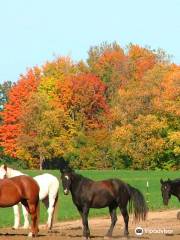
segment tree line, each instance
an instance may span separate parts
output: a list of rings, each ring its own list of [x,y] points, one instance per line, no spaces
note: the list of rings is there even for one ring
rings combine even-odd
[[[94,46],[89,49],[87,60],[75,62],[69,57],[59,57],[43,65],[28,69],[26,73],[20,76],[16,83],[5,82],[0,85],[0,108],[1,112],[0,119],[0,142],[1,148],[0,155],[1,159],[10,159],[14,161],[20,161],[30,168],[41,168],[45,162],[51,165],[54,160],[65,159],[75,168],[92,169],[116,168],[151,169],[179,169],[180,163],[180,85],[180,66],[171,62],[169,56],[161,49],[155,50],[131,44],[124,49],[116,42],[111,44],[104,43],[99,46]]]

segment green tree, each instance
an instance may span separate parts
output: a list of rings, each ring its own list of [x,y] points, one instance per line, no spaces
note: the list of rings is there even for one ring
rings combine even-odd
[[[13,85],[14,84],[10,81],[6,81],[1,84],[0,85],[0,110],[2,111],[4,107],[4,103],[5,105],[8,101],[8,94],[10,90]]]

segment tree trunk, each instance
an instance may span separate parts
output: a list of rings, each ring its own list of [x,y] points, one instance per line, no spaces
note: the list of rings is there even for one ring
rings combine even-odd
[[[39,169],[42,170],[43,169],[42,166],[45,159],[43,155],[41,153],[40,156],[40,164]]]

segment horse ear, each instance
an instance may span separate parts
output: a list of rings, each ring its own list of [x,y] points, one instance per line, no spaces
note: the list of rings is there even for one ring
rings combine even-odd
[[[73,169],[72,169],[68,166],[64,168],[60,168],[60,170],[61,174],[66,173],[72,173],[73,171]]]
[[[64,174],[64,169],[60,168],[61,175],[63,172]]]
[[[73,171],[69,165],[69,162],[64,160],[65,159],[61,159],[59,162],[59,168],[61,173],[73,172]]]
[[[75,171],[69,166],[68,166],[66,170],[67,172],[72,173]]]
[[[62,158],[59,162],[59,166],[60,172],[64,172],[64,169],[66,169],[68,165],[68,163],[63,159]]]
[[[161,177],[160,182],[162,185],[164,183]]]

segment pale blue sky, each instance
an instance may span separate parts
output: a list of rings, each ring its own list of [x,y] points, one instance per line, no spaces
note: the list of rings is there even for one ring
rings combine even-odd
[[[180,64],[180,0],[0,0],[0,82],[7,80],[16,81],[21,73],[25,73],[26,69],[35,65],[41,65],[48,60],[52,60],[54,56],[69,55],[75,60],[86,59],[90,46],[98,45],[103,42],[107,41],[109,43],[116,41],[124,48],[129,42],[140,44],[142,47],[147,45],[154,49],[162,48],[168,53],[173,55],[172,59],[175,63]]]

